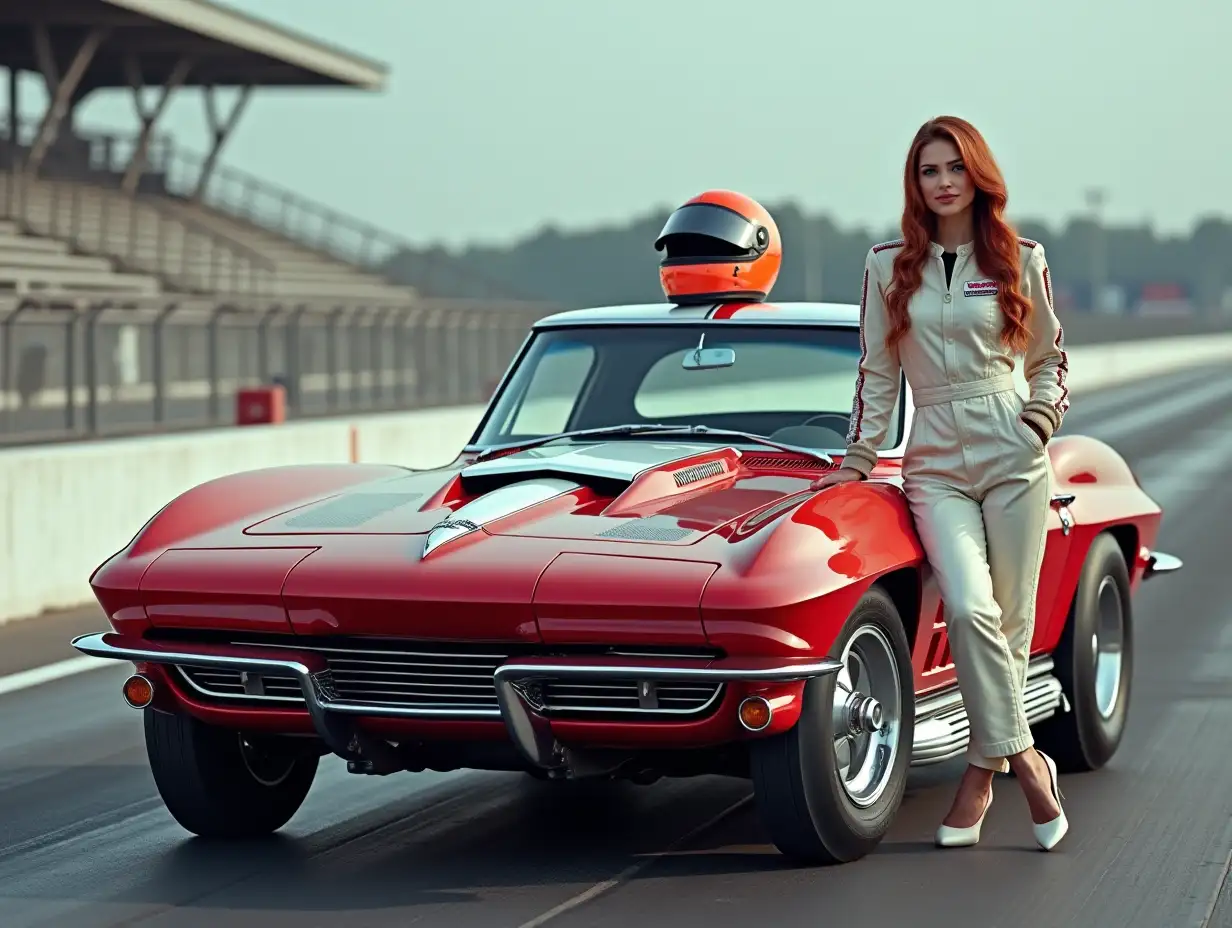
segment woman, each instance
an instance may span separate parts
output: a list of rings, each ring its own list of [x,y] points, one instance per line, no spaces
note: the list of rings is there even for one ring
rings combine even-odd
[[[903,464],[904,489],[925,551],[939,583],[960,688],[971,726],[968,766],[936,838],[939,847],[975,845],[992,798],[993,773],[1013,770],[1029,804],[1037,843],[1047,851],[1067,832],[1054,761],[1036,750],[1022,705],[1052,480],[1045,448],[1068,408],[1062,329],[1052,307],[1048,267],[1041,244],[1018,238],[1003,216],[1007,200],[1005,183],[985,140],[971,124],[953,116],[927,122],[915,136],[906,162],[902,240],[874,246],[867,255],[861,305],[862,353],[844,465],[815,484],[818,488],[869,476],[898,398],[900,371],[905,371],[918,410]],[[1031,398],[1024,404],[1011,379],[1015,355],[1022,355]]]

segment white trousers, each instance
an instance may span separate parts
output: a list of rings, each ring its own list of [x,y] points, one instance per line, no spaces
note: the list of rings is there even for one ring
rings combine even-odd
[[[1034,627],[1038,584],[1047,535],[1047,520],[1053,477],[1042,441],[1019,416],[1024,404],[1009,376],[984,381],[915,391],[917,413],[903,467],[904,488],[922,545],[939,584],[960,692],[970,721],[969,764],[1000,772],[1009,771],[1007,758],[1034,744],[1023,706],[1027,666]]]

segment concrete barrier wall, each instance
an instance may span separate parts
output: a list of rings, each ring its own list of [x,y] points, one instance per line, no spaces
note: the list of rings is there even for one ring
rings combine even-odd
[[[242,470],[297,463],[362,461],[396,463],[418,468],[441,466],[452,460],[471,434],[484,410],[477,406],[292,423],[278,426],[217,429],[182,434],[0,450],[0,623],[91,602],[88,578],[98,564],[125,545],[152,514],[181,492],[201,482]],[[1198,365],[1232,361],[1232,335],[1204,336],[1083,346],[1070,350],[1070,388],[1075,403],[1083,392]]]

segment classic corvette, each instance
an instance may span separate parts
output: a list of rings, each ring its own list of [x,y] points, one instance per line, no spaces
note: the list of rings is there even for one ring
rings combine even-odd
[[[718,300],[710,304],[626,306],[563,312],[538,322],[500,383],[468,446],[446,467],[420,472],[391,464],[309,465],[239,473],[195,487],[169,503],[91,577],[113,630],[76,639],[80,652],[135,663],[123,697],[143,713],[149,762],[169,812],[190,832],[234,837],[283,827],[304,801],[322,756],[338,755],[355,774],[470,768],[523,772],[542,778],[618,777],[648,783],[662,776],[723,775],[749,778],[768,831],[781,852],[804,862],[850,862],[875,848],[899,808],[910,766],[940,763],[963,753],[969,735],[940,600],[901,491],[900,464],[914,414],[907,384],[873,478],[819,490],[809,487],[842,456],[861,350],[858,306]],[[1057,480],[1026,694],[1037,741],[1067,770],[1100,768],[1116,752],[1129,712],[1133,652],[1131,596],[1141,582],[1181,564],[1153,548],[1162,515],[1116,450],[1090,437],[1061,434],[1047,448]]]

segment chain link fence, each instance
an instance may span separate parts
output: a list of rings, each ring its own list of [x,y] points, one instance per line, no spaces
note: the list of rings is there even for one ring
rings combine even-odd
[[[292,304],[251,305],[240,302],[169,295],[146,299],[41,300],[13,298],[0,305],[0,444],[16,444],[158,432],[233,424],[238,389],[279,384],[286,389],[288,419],[485,403],[534,322],[549,312],[538,304],[422,300],[412,307],[369,307]]]

